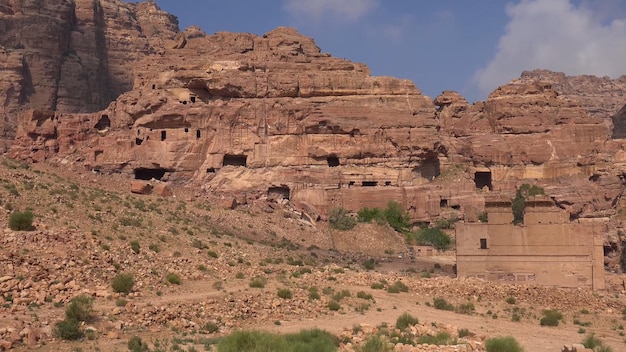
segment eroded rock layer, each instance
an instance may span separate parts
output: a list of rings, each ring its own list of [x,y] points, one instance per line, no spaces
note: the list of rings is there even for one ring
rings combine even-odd
[[[63,112],[94,112],[104,108],[121,94],[132,89],[134,79],[133,68],[138,59],[160,52],[167,45],[166,41],[174,38],[178,30],[177,18],[159,10],[153,2],[135,4],[114,0],[54,0],[44,1],[26,0],[22,1],[0,0],[0,104],[2,117],[0,125],[1,148],[5,147],[15,134],[16,116],[24,108],[42,109]]]

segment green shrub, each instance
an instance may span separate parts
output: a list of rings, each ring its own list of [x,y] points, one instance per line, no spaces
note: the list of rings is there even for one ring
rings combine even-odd
[[[180,285],[181,283],[181,279],[180,275],[177,274],[172,272],[170,272],[166,274],[166,281],[172,284]]]
[[[310,301],[320,299],[320,295],[318,291],[317,287],[313,286],[309,288],[309,292],[308,297]]]
[[[256,277],[252,279],[249,284],[249,287],[254,288],[264,288],[267,282],[268,281],[264,278],[260,277]]]
[[[127,305],[128,303],[128,301],[122,298],[117,298],[115,304],[119,307],[123,307]]]
[[[448,345],[457,343],[456,339],[451,337],[449,333],[445,332],[438,332],[436,336],[428,335],[423,335],[419,337],[417,342],[418,344],[441,345]]]
[[[376,263],[374,259],[371,258],[363,262],[363,265],[366,270],[372,270],[375,268],[376,264]]]
[[[487,223],[488,221],[488,214],[485,210],[478,215],[478,219],[480,222]]]
[[[370,294],[363,291],[358,291],[356,295],[357,298],[368,300],[373,300],[373,296]]]
[[[594,350],[599,347],[603,345],[603,341],[599,338],[592,332],[585,337],[581,343],[583,344],[585,348],[594,349]]]
[[[405,284],[400,281],[396,281],[394,284],[387,287],[387,292],[389,293],[393,293],[408,292],[409,288]]]
[[[160,251],[160,247],[156,243],[152,243],[150,244],[149,245],[149,249],[154,252],[157,253],[161,252]]]
[[[418,318],[412,316],[408,313],[406,312],[397,318],[396,324],[396,328],[401,329],[399,330],[404,330],[410,326],[412,326],[418,324],[419,322]]]
[[[217,352],[265,352],[269,351],[284,352],[332,352],[337,350],[338,343],[338,339],[327,332],[317,329],[303,330],[298,333],[284,335],[282,336],[266,332],[250,331],[237,331],[221,339],[217,347]]]
[[[78,322],[92,322],[95,318],[95,313],[93,309],[93,297],[85,294],[83,294],[73,298],[70,303],[66,308],[65,312],[66,320],[74,320]]]
[[[218,254],[214,251],[208,251],[207,253],[209,257],[216,258],[218,258]]]
[[[357,351],[360,352],[391,352],[392,350],[388,345],[386,341],[379,335],[370,335],[365,342]]]
[[[475,307],[473,303],[472,302],[469,302],[460,304],[459,305],[456,311],[461,314],[466,314],[470,315],[471,314],[475,311]]]
[[[465,337],[470,336],[470,332],[469,329],[465,328],[461,328],[463,329],[458,329],[458,337],[461,338]]]
[[[448,249],[452,243],[450,236],[438,228],[422,228],[418,230],[416,236],[417,242],[421,245],[429,245],[439,250],[444,251]]]
[[[210,333],[214,333],[218,331],[219,331],[219,327],[217,324],[210,322],[209,322],[205,324],[202,329],[207,332]]]
[[[434,309],[454,311],[454,306],[446,301],[445,299],[440,297],[435,297],[437,298],[433,298],[433,306],[436,308]]]
[[[130,242],[131,249],[134,253],[138,254],[140,251],[140,245],[138,241],[136,240],[134,240]]]
[[[291,299],[293,295],[292,291],[288,289],[284,288],[285,289],[278,289],[277,294],[279,298],[287,299]]]
[[[543,326],[558,326],[559,322],[559,321],[563,319],[563,315],[559,311],[553,310],[544,310],[543,312],[543,316],[540,321],[540,325]]]
[[[509,296],[508,298],[507,296],[506,303],[513,305],[516,304],[516,298],[512,296]]]
[[[508,336],[504,337],[500,337],[487,339],[485,343],[486,351],[489,352],[521,352],[524,350],[514,337]]]
[[[338,230],[348,230],[353,229],[356,225],[356,219],[348,215],[348,210],[339,207],[330,209],[328,216],[328,220],[331,227]]]
[[[53,332],[54,336],[58,337],[58,338],[66,340],[76,340],[81,339],[83,335],[79,328],[80,322],[76,320],[70,319],[66,319],[56,323]]]
[[[328,309],[332,311],[338,311],[341,307],[339,303],[335,301],[329,301],[327,305]]]
[[[383,213],[385,219],[392,228],[399,232],[405,232],[409,230],[410,226],[410,218],[408,214],[403,210],[401,205],[394,201],[389,201]]]
[[[127,344],[128,349],[133,352],[145,352],[149,351],[147,344],[144,344],[139,336],[134,336],[129,339],[129,340]]]
[[[31,211],[19,212],[15,212],[11,213],[8,224],[10,229],[14,231],[31,231],[35,229],[32,225],[34,215]]]
[[[114,292],[119,293],[129,294],[134,286],[134,279],[132,274],[124,273],[120,273],[114,277],[112,283],[112,287]]]
[[[244,274],[241,272],[237,272],[235,276],[236,279],[242,279],[244,278]]]
[[[384,217],[383,211],[379,208],[369,208],[365,207],[358,211],[358,221],[370,223],[372,220],[381,221],[385,220]]]
[[[384,284],[380,282],[375,282],[377,283],[373,283],[370,287],[373,289],[384,289]]]

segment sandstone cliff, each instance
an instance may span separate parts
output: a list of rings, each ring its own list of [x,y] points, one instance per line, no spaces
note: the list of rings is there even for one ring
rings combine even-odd
[[[521,183],[541,185],[556,205],[568,211],[570,218],[616,218],[624,188],[626,158],[624,138],[624,77],[615,80],[587,76],[573,77],[547,71],[531,71],[494,91],[486,101],[471,105],[456,92],[445,92],[433,100],[421,94],[412,82],[388,77],[371,77],[367,66],[323,53],[312,40],[289,28],[279,28],[261,36],[244,33],[217,33],[209,36],[196,26],[179,33],[174,18],[159,11],[152,2],[137,5],[96,1],[93,14],[79,0],[75,6],[54,7],[66,11],[72,24],[68,44],[84,64],[77,69],[72,57],[61,62],[60,72],[82,72],[90,67],[104,67],[105,78],[83,80],[90,88],[81,92],[78,75],[41,76],[36,86],[25,72],[31,51],[8,40],[3,58],[1,83],[7,98],[4,123],[10,126],[22,106],[39,108],[22,111],[11,155],[31,161],[60,161],[95,171],[127,173],[130,178],[183,181],[211,194],[234,196],[241,202],[263,199],[287,198],[303,207],[322,213],[333,205],[353,209],[384,205],[390,200],[400,201],[416,223],[442,217],[475,221],[484,208],[485,196],[494,192],[510,198]],[[99,35],[96,17],[111,22],[103,36],[106,46],[86,40],[84,36]],[[14,6],[3,5],[4,18],[21,18]],[[119,94],[116,100],[99,112],[94,111]],[[107,55],[105,63],[95,54],[99,49]],[[42,87],[36,94],[30,91],[33,86]],[[118,34],[116,42],[108,39]]]
[[[51,110],[61,112],[91,112],[101,110],[123,93],[132,89],[134,80],[133,67],[137,60],[161,51],[167,40],[173,39],[178,30],[176,17],[163,12],[152,2],[135,4],[114,0],[56,0],[44,1],[26,0],[22,1],[0,0],[0,102],[2,118],[0,125],[0,148],[4,148],[15,134],[16,118],[19,111],[29,108]]]

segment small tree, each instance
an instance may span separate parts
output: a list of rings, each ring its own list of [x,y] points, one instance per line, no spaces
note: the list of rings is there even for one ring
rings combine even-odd
[[[35,228],[32,225],[34,214],[30,211],[20,212],[16,211],[11,214],[9,220],[9,228],[14,231],[31,231]]]
[[[384,217],[392,228],[399,232],[405,232],[409,230],[410,226],[410,219],[408,214],[403,210],[401,205],[394,201],[389,201],[386,208],[383,213]]]
[[[338,230],[349,230],[355,227],[357,221],[352,217],[348,215],[348,211],[346,209],[339,207],[333,208],[329,210],[328,220],[331,227]]]

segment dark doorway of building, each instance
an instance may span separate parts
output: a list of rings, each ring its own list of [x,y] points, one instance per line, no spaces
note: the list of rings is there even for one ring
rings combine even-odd
[[[247,155],[235,155],[225,154],[223,160],[223,166],[247,166]]]
[[[160,180],[164,177],[165,173],[169,171],[168,170],[161,168],[136,168],[138,169],[134,169],[134,173],[135,179],[142,180],[149,180],[153,179]]]
[[[161,141],[165,141],[166,139],[167,134],[166,131],[161,131]]]
[[[476,188],[478,189],[482,189],[486,187],[490,190],[494,189],[493,188],[492,183],[492,175],[490,171],[479,171],[481,172],[476,172],[474,176],[475,184]]]

